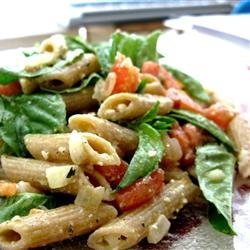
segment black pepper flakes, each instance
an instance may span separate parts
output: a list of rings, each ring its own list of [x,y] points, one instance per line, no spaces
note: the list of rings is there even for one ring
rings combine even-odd
[[[74,232],[74,226],[71,224],[69,224],[67,231],[69,235],[72,235]]]

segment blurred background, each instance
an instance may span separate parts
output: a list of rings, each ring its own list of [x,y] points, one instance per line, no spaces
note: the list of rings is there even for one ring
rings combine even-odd
[[[182,16],[193,15],[231,14],[240,1],[234,0],[35,0],[0,0],[0,7],[1,11],[0,20],[0,49],[4,49],[18,46],[26,46],[30,45],[41,38],[53,33],[64,32],[76,33],[79,27],[86,26],[89,34],[89,39],[98,40],[106,39],[112,30],[119,28],[134,32],[146,32],[157,28],[164,29],[165,25],[164,21],[170,19]],[[250,0],[243,0],[243,2],[250,2]]]

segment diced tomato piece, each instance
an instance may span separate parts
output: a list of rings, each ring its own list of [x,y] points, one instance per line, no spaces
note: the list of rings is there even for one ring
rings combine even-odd
[[[171,73],[167,71],[164,67],[155,62],[150,61],[146,61],[142,66],[142,73],[149,73],[155,76],[164,84],[165,88],[173,88],[180,89],[182,88],[182,84],[173,77]]]
[[[194,101],[191,97],[187,95],[184,91],[173,88],[169,88],[166,92],[166,96],[170,98],[173,102],[174,104],[174,108],[188,110],[197,113],[203,113],[203,109],[202,109],[201,105],[200,105]]]
[[[18,94],[22,92],[21,86],[20,86],[19,82],[13,82],[11,83],[10,83],[6,85],[0,85],[0,95],[13,96]]]
[[[124,55],[118,54],[118,56],[117,56],[114,64],[111,71],[115,73],[116,75],[116,82],[114,87],[112,91],[113,94],[123,92],[130,92],[132,93],[136,91],[139,84],[140,79],[139,76],[139,69],[133,65],[133,64],[130,58],[125,57]]]
[[[0,181],[0,197],[3,196],[9,197],[10,196],[14,196],[16,194],[17,190],[17,188],[16,183],[9,182],[5,181]]]
[[[175,138],[178,140],[181,146],[183,154],[181,161],[180,161],[182,166],[189,166],[193,164],[194,163],[195,155],[195,148],[203,142],[204,137],[201,132],[202,131],[193,125],[188,123],[186,124],[182,127],[177,124],[179,123],[176,123],[173,127],[170,134],[170,137]]]
[[[157,169],[159,170],[154,171],[151,175],[137,181],[131,185],[117,192],[115,197],[118,208],[123,212],[132,209],[136,208],[145,203],[151,200],[158,194],[161,192],[164,186],[164,171],[161,169]]]
[[[209,119],[213,121],[219,126],[223,129],[226,130],[230,122],[233,118],[234,117],[234,113],[221,103],[216,103],[212,105],[209,108],[205,109],[203,114]]]
[[[147,61],[145,62],[144,62],[141,69],[142,73],[148,73],[153,75],[157,77],[158,77],[158,75],[160,71],[160,65],[158,63],[151,61]]]
[[[194,148],[202,143],[204,137],[203,136],[201,130],[194,125],[188,123],[184,125],[183,128],[184,133],[186,134],[189,140],[190,145]]]
[[[125,161],[121,161],[121,163],[119,166],[115,165],[104,166],[96,165],[95,164],[95,169],[102,175],[103,175],[108,182],[109,182],[112,187],[116,187],[119,184],[123,177],[128,167],[128,165]]]

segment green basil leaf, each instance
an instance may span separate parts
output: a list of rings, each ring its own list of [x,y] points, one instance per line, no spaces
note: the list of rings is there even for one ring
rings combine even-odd
[[[138,127],[139,139],[139,143],[138,148],[134,155],[124,176],[122,180],[118,185],[117,190],[124,188],[135,182],[139,178],[144,177],[148,175],[158,167],[158,164],[161,160],[163,156],[164,150],[164,146],[161,137],[160,133],[158,132],[148,124],[143,123]]]
[[[143,93],[144,90],[147,84],[147,80],[145,79],[143,79],[139,84],[137,88],[136,93]]]
[[[208,208],[208,219],[210,223],[213,227],[216,230],[225,234],[230,235],[236,235],[231,224],[230,226],[226,219],[217,209],[212,203],[209,203]]]
[[[153,105],[151,109],[147,111],[144,115],[133,122],[131,123],[132,127],[136,127],[135,128],[139,126],[143,123],[148,123],[152,121],[157,115],[159,110],[160,102],[158,101],[157,100],[156,104]]]
[[[74,87],[62,90],[54,90],[41,87],[41,89],[47,92],[59,94],[68,93],[75,93],[80,91],[89,86],[93,85],[103,78],[99,74],[95,73],[92,73],[89,77],[82,80],[79,86]]]
[[[181,71],[167,65],[162,65],[170,72],[171,72],[174,77],[181,82],[184,86],[185,91],[190,94],[193,98],[201,102],[206,103],[210,103],[210,98],[206,91],[204,89],[201,83],[197,81],[197,80],[186,74],[182,72]]]
[[[141,117],[136,120],[131,122],[127,124],[128,127],[132,129],[137,130],[137,129],[141,124],[146,123],[148,124],[158,131],[167,132],[171,129],[173,124],[174,124],[175,120],[174,118],[167,116],[163,116],[157,115],[159,110],[159,106],[160,104],[158,101],[157,103],[153,105],[151,109],[145,114]]]
[[[146,60],[157,61],[158,59],[158,54],[156,50],[156,46],[158,38],[161,32],[160,31],[156,31],[152,33],[145,37],[134,34],[130,34],[123,32],[115,32],[112,36],[112,45],[110,53],[111,59],[111,63],[113,63],[115,59],[117,52],[119,52],[130,58],[135,66],[140,67],[142,66],[143,62],[148,61]]]
[[[19,76],[17,72],[13,72],[10,70],[6,68],[0,68],[0,85],[5,85],[10,83],[14,81],[17,81],[19,78]]]
[[[39,206],[44,206],[50,209],[54,207],[53,200],[52,202],[52,197],[41,194],[33,193],[23,193],[7,198],[3,198],[0,202],[0,223],[11,219],[15,216],[17,215],[22,216],[28,215],[31,209],[41,207]]]
[[[66,35],[65,38],[67,46],[69,50],[81,49],[86,53],[94,53],[94,47],[90,44],[85,41],[82,40],[80,36],[74,36]]]
[[[214,212],[214,210],[210,210],[210,221],[214,227],[214,228],[230,235],[235,234],[232,225],[232,202],[233,190],[234,168],[236,160],[233,154],[229,153],[223,145],[213,144],[208,144],[197,148],[195,163],[196,172],[200,188],[204,194],[205,198],[215,206],[219,213]],[[225,225],[226,225],[225,230],[222,230]]]
[[[100,63],[102,72],[106,74],[109,72],[112,65],[114,63],[117,52],[119,52],[130,58],[135,66],[140,67],[142,66],[143,62],[148,61],[146,60],[157,61],[158,59],[158,54],[156,50],[156,46],[158,38],[160,34],[160,31],[156,31],[152,33],[147,36],[141,36],[134,34],[130,34],[123,32],[118,31],[113,34],[111,40],[108,42],[99,44],[95,48],[96,54]]]
[[[21,95],[14,97],[8,97],[0,96],[0,133],[1,139],[9,146],[6,148],[11,148],[17,156],[25,156],[27,152],[26,151],[23,139],[24,136],[29,133],[40,133],[44,134],[60,132],[64,131],[66,122],[66,116],[65,103],[60,95],[39,93],[41,94],[25,95]]]
[[[111,44],[110,42],[105,42],[98,44],[95,48],[95,52],[97,56],[99,63],[101,67],[101,70],[104,75],[107,75],[109,72],[112,65],[110,58],[110,54]]]
[[[173,109],[170,114],[171,117],[178,119],[187,121],[207,131],[229,148],[230,150],[235,151],[235,147],[233,143],[230,139],[214,122],[199,114],[184,110],[181,110]]]

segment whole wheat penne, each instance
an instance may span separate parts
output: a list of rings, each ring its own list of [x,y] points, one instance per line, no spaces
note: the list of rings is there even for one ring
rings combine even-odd
[[[32,134],[26,135],[24,139],[25,140],[25,144],[28,150],[34,158],[56,162],[72,163],[73,162],[78,165],[81,164],[87,165],[91,164],[106,165],[116,165],[120,164],[120,159],[114,148],[111,143],[97,135],[90,133],[76,133],[66,134],[40,135]]]
[[[140,74],[140,80],[142,81],[146,81],[146,85],[143,91],[143,93],[145,93],[155,95],[165,96],[166,91],[164,87],[162,85],[160,81],[154,76],[150,74],[144,73],[142,74]]]
[[[67,51],[67,47],[66,42],[64,36],[60,34],[56,34],[44,40],[40,45],[38,49],[41,53],[38,54],[28,58],[28,62],[25,65],[25,70],[28,71],[34,71],[46,65],[50,65],[55,63],[57,59],[58,59],[63,56],[66,52]]]
[[[86,76],[93,72],[97,72],[99,68],[99,65],[97,59],[95,55],[90,53],[87,53],[83,55],[81,59],[74,63],[59,70],[57,70],[51,73],[38,77],[30,79],[31,82],[45,88],[59,90],[72,87],[73,85],[82,79]]]
[[[30,153],[35,159],[44,160],[54,162],[68,163],[72,163],[72,161],[70,157],[68,143],[70,134],[65,134],[61,133],[63,134],[51,134],[47,135],[43,134],[29,134],[24,137],[25,145],[27,149]]]
[[[250,125],[248,121],[241,115],[237,114],[230,123],[229,126],[228,131],[233,140],[234,141],[237,148],[238,154],[238,166],[239,172],[242,177],[246,178],[250,176]]]
[[[77,194],[78,190],[78,174],[77,172],[78,166],[74,165],[61,164],[48,162],[39,160],[17,157],[1,155],[1,162],[5,173],[9,180],[15,182],[24,181],[29,182],[33,186],[45,190],[50,190],[54,192],[59,192],[73,194]],[[63,167],[68,166],[73,168],[76,172],[74,176],[69,179],[69,183],[64,187],[52,189],[49,185],[48,180],[46,176],[46,169],[57,167]]]
[[[87,111],[95,109],[97,107],[98,103],[95,99],[92,98],[93,92],[93,88],[91,87],[87,87],[89,88],[84,88],[84,89],[78,92],[65,94],[62,94],[63,99],[66,105],[66,109],[68,114],[77,113],[75,112],[82,111]]]
[[[43,246],[50,243],[59,241],[76,236],[91,232],[112,219],[116,217],[117,213],[116,209],[112,206],[104,204],[101,204],[99,208],[95,211],[88,210],[76,205],[69,205],[46,211],[38,211],[25,217],[18,218],[13,220],[4,222],[5,223],[0,224],[0,249],[10,250],[25,249]]]
[[[166,97],[147,94],[122,93],[121,93],[119,93],[110,96],[102,103],[98,111],[98,116],[102,118],[114,121],[123,120],[131,120],[143,115],[155,104],[158,102],[160,103],[159,114],[166,114],[171,110],[172,106],[172,100]]]
[[[68,123],[70,129],[79,131],[84,132],[89,132],[94,133],[102,137],[110,142],[118,149],[117,151],[121,156],[125,154],[129,155],[135,151],[138,145],[138,135],[134,131],[121,126],[117,124],[101,118],[88,114],[77,114],[70,117]]]
[[[0,165],[0,180],[6,180],[7,178],[7,177],[2,167]]]
[[[124,214],[104,226],[101,227],[91,234],[88,240],[88,246],[96,250],[117,249],[127,249],[133,246],[147,236],[149,226],[154,223],[161,214],[165,215],[167,218],[171,218],[174,212],[178,212],[187,202],[191,202],[199,192],[198,187],[193,184],[189,178],[186,176],[179,180],[171,180],[169,184],[166,185],[162,193],[151,202]]]

